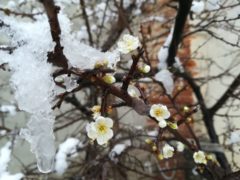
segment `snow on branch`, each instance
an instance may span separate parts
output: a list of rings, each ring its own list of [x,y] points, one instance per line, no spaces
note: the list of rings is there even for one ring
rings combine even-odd
[[[30,120],[27,124],[28,128],[21,131],[21,135],[27,139],[31,144],[31,149],[36,155],[39,169],[43,172],[49,172],[52,168],[55,152],[53,130],[54,116],[51,107],[52,107],[51,103],[54,97],[54,89],[55,85],[51,75],[52,69],[52,65],[47,62],[47,54],[54,48],[54,44],[52,41],[48,22],[46,16],[39,16],[37,21],[33,23],[25,22],[18,22],[14,19],[5,17],[4,22],[10,25],[10,29],[5,28],[6,33],[11,37],[11,44],[18,47],[11,55],[5,52],[1,52],[1,56],[4,61],[8,62],[9,66],[12,71],[11,83],[12,87],[15,91],[15,99],[17,100],[19,109],[29,113],[30,115]]]

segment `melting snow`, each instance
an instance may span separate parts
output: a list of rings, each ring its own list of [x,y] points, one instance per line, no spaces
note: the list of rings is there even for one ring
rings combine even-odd
[[[60,175],[64,173],[68,166],[67,157],[68,154],[72,154],[72,153],[76,152],[77,145],[78,146],[83,146],[79,140],[75,138],[68,138],[68,139],[59,145],[59,150],[56,155],[55,169],[57,173],[58,174]]]

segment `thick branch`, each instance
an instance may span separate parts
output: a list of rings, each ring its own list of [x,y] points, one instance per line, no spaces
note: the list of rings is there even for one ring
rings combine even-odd
[[[139,50],[139,52],[137,56],[133,55],[132,54],[132,59],[133,61],[131,67],[127,76],[124,80],[122,85],[122,89],[125,91],[127,91],[129,84],[133,76],[136,71],[137,65],[139,61],[142,54],[143,54],[143,50],[141,50],[143,49]]]
[[[167,61],[168,67],[170,67],[174,64],[175,60],[175,57],[177,53],[179,42],[180,44],[181,37],[184,30],[185,22],[186,24],[188,14],[189,14],[192,2],[192,0],[179,0],[179,7],[175,22],[173,35],[172,40],[170,44],[169,49]]]
[[[60,9],[59,7],[54,5],[54,1],[52,0],[40,0],[40,1],[43,5],[46,11],[49,21],[51,32],[52,38],[53,40],[56,44],[54,50],[54,52],[50,52],[48,55],[48,61],[59,67],[67,68],[68,66],[67,60],[64,54],[63,53],[63,47],[61,46],[60,37],[61,31],[57,15]]]
[[[215,114],[226,102],[235,90],[239,87],[240,83],[240,73],[231,84],[229,87],[217,102],[212,107],[210,110],[211,114]]]

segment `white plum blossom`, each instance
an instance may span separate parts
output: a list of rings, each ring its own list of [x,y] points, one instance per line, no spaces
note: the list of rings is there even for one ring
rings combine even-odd
[[[102,145],[107,143],[113,136],[113,132],[111,128],[113,127],[113,120],[110,118],[100,116],[96,118],[95,122],[90,122],[92,123],[87,124],[86,129],[88,137],[93,140],[96,140],[99,145]]]
[[[170,116],[170,112],[168,110],[167,106],[160,104],[153,104],[151,107],[150,112],[150,116],[154,117],[158,122],[159,120],[159,125],[162,129],[163,128],[167,126],[166,118],[167,120]]]
[[[123,34],[122,40],[121,40],[117,43],[118,47],[118,49],[121,53],[126,54],[127,54],[135,50],[140,46],[140,42],[138,38],[138,37],[133,36],[129,34],[125,34],[124,36]]]
[[[200,164],[207,164],[207,162],[205,154],[203,151],[199,150],[200,151],[194,152],[193,157],[195,163]]]
[[[177,151],[179,152],[183,152],[185,147],[183,143],[178,141],[177,144]]]
[[[204,2],[202,1],[193,1],[192,4],[191,11],[192,11],[197,14],[199,14],[203,12],[204,10]]]
[[[163,148],[163,157],[166,159],[171,158],[173,156],[174,152],[174,148],[171,146],[167,144],[165,144]]]

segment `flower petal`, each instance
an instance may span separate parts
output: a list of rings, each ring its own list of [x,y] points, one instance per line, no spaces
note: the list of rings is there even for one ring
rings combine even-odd
[[[99,145],[103,145],[107,143],[109,139],[104,135],[99,136],[97,138],[97,142]]]
[[[106,135],[106,136],[108,139],[108,140],[112,138],[113,137],[113,133],[112,129],[108,129]]]
[[[95,140],[97,137],[97,133],[95,127],[95,123],[90,123],[89,125],[88,123],[86,127],[87,135],[90,139]]]
[[[112,128],[113,126],[113,120],[110,118],[105,118],[105,123],[107,127]]]

